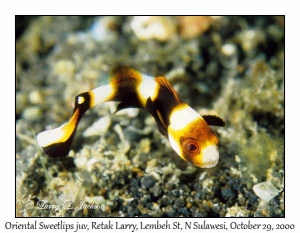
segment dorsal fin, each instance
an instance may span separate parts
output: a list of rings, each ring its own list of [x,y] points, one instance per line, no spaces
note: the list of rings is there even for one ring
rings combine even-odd
[[[202,118],[206,121],[208,125],[215,126],[224,127],[226,125],[224,121],[220,117],[213,115],[203,115]]]
[[[110,75],[110,78],[113,83],[117,83],[125,81],[129,79],[135,79],[138,81],[142,80],[141,79],[141,73],[138,71],[134,69],[124,65],[118,65],[113,68]]]
[[[156,77],[155,80],[158,84],[159,84],[160,88],[168,90],[173,95],[175,99],[179,101],[179,98],[176,92],[169,82],[165,77],[159,76],[160,77]]]
[[[114,91],[114,95],[113,100],[116,101],[120,102],[117,107],[116,112],[123,109],[128,108],[134,107],[137,108],[141,108],[142,106],[137,93],[136,89],[142,79],[142,74],[138,71],[132,68],[122,65],[120,65],[113,68],[110,74],[110,83]]]

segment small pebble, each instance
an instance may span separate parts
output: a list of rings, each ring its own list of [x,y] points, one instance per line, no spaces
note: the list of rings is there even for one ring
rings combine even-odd
[[[153,187],[150,188],[150,192],[156,197],[159,197],[163,192],[163,191],[160,185],[156,183]]]
[[[230,187],[226,186],[227,187],[223,187],[221,190],[221,194],[222,198],[226,201],[228,201],[234,198],[235,197],[235,193],[234,192]]]
[[[175,34],[175,25],[173,21],[168,17],[160,16],[135,16],[132,20],[130,25],[132,29],[136,35],[140,40],[143,40],[156,39],[160,41],[166,41],[172,38]]]
[[[56,76],[60,76],[64,78],[71,79],[73,76],[74,78],[75,70],[75,66],[73,62],[69,60],[60,60],[56,62],[53,69],[53,74]],[[65,80],[66,82],[69,80]],[[64,80],[63,78],[62,80]]]
[[[115,30],[117,26],[116,18],[113,16],[105,16],[96,20],[90,29],[90,33],[93,38],[99,41],[110,41],[114,40],[117,36],[117,35],[115,32]]]
[[[185,204],[184,200],[180,199],[182,198],[177,198],[174,203],[174,208],[179,208],[184,206]]]
[[[176,217],[177,216],[176,211],[172,206],[167,206],[165,209],[164,213],[169,217]]]
[[[150,145],[151,147],[151,141],[147,138],[145,138],[141,140],[140,143],[141,152],[144,153],[149,153],[149,152],[151,148]],[[148,168],[148,164],[147,162],[147,166]]]
[[[155,170],[156,168],[157,170],[157,159],[153,158],[155,159],[152,159],[147,162],[147,166],[145,172],[148,173],[149,173]]]
[[[267,202],[274,198],[274,197],[278,195],[279,191],[279,190],[275,188],[271,182],[263,182],[258,184],[257,184],[253,186],[253,190],[257,196],[263,200],[267,201]]]
[[[107,116],[104,116],[94,123],[93,124],[93,125],[86,129],[83,134],[84,137],[89,137],[103,135],[106,133],[111,124],[111,117]]]
[[[179,32],[182,37],[186,39],[190,39],[199,36],[209,29],[210,25],[219,17],[205,16],[180,16],[178,17],[179,23]]]
[[[235,54],[236,52],[236,46],[232,44],[226,44],[222,46],[221,51],[225,56],[231,56]]]
[[[105,204],[106,201],[105,200],[103,196],[98,196],[88,197],[88,195],[85,199],[85,201],[88,201],[86,202],[93,204],[91,203],[99,204],[97,205],[101,204]]]
[[[88,160],[87,157],[83,156],[79,156],[75,158],[74,161],[77,167],[77,168],[85,170],[83,169],[86,169],[87,164]]]
[[[188,217],[190,215],[189,210],[185,207],[181,207],[178,209],[178,213],[183,216],[186,217]]]
[[[86,165],[87,167],[87,171],[91,172],[95,167],[95,165],[98,161],[99,160],[93,157],[90,159],[89,160]]]
[[[146,176],[144,177],[143,177],[141,182],[143,187],[147,189],[152,187],[156,182],[156,180],[151,176]]]
[[[43,102],[43,100],[40,92],[38,91],[33,91],[29,93],[29,99],[32,104],[39,104]]]
[[[28,120],[33,120],[37,118],[41,117],[42,114],[41,109],[40,107],[34,106],[32,107],[27,107],[23,112],[23,117]]]

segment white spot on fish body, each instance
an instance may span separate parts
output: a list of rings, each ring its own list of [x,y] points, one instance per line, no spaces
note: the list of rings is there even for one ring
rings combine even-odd
[[[175,130],[179,130],[183,129],[189,124],[195,120],[201,118],[201,117],[197,112],[187,105],[183,105],[185,106],[180,106],[174,109],[171,114],[170,117],[170,124],[172,129]]]
[[[77,102],[79,105],[80,105],[85,102],[85,98],[81,96],[79,96]]]
[[[142,73],[142,78],[143,78],[137,89],[138,89],[138,94],[143,103],[144,107],[146,104],[146,102],[149,97],[153,100],[157,97],[158,91],[158,85],[153,78],[153,77],[143,74]]]

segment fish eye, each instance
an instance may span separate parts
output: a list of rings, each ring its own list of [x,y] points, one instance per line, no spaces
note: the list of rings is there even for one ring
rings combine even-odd
[[[189,151],[193,152],[197,150],[198,149],[197,145],[196,145],[192,143],[191,142],[188,146]]]
[[[183,143],[183,145],[184,151],[188,154],[196,154],[200,152],[200,150],[197,142],[195,142],[197,141],[191,138],[186,139]]]

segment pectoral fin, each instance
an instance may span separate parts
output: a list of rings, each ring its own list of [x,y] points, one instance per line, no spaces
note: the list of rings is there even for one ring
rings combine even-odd
[[[224,127],[226,125],[224,121],[221,118],[214,115],[203,115],[202,118],[206,121],[208,125],[215,126]]]
[[[164,122],[161,121],[161,119],[158,114],[157,109],[156,109],[154,104],[150,97],[149,97],[146,102],[146,109],[154,118],[157,124],[158,128],[160,132],[161,133],[166,136],[167,136],[167,127],[164,123]]]
[[[113,113],[116,113],[121,110],[128,108],[141,108],[141,105],[136,103],[128,102],[120,102],[117,106],[117,108],[115,112]]]

